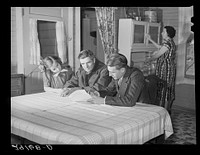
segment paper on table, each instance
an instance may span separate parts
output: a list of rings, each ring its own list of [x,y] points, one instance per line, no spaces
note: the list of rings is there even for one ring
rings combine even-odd
[[[88,101],[86,100],[93,98],[84,90],[77,90],[75,91],[68,96],[71,100],[76,101]]]

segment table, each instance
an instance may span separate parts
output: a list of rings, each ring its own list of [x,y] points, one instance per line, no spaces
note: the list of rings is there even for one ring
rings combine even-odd
[[[167,138],[173,134],[173,129],[171,119],[166,109],[158,106],[142,103],[138,103],[133,107],[125,107],[105,105],[98,105],[85,102],[75,102],[66,97],[61,97],[55,93],[47,92],[30,94],[15,97],[11,97],[11,133],[22,137],[39,144],[142,144],[160,135],[165,134],[165,138]]]

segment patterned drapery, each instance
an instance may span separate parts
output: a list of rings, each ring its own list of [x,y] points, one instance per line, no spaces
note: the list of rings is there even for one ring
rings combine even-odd
[[[113,7],[95,7],[96,13],[97,23],[100,34],[100,35],[102,42],[104,53],[105,51],[106,58],[109,57],[110,54],[116,52],[115,47],[114,41],[115,31],[115,22],[114,18],[115,10],[117,8]]]

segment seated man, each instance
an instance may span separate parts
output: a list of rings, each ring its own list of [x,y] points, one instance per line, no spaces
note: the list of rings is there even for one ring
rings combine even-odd
[[[90,94],[91,92],[92,94],[98,91],[100,91],[106,88],[111,81],[111,77],[109,77],[109,73],[105,64],[96,59],[92,51],[88,50],[84,50],[79,53],[78,58],[80,61],[81,66],[80,67],[76,73],[75,76],[72,77],[71,80],[67,81],[61,94],[63,97],[70,94],[74,91],[78,89],[85,89],[86,92]]]
[[[111,82],[106,89],[99,91],[98,90],[99,96],[93,96],[93,98],[88,100],[90,102],[98,104],[105,104],[119,106],[125,106],[129,107],[133,106],[137,103],[135,102],[140,102],[149,103],[149,99],[147,94],[145,92],[145,85],[143,73],[138,69],[133,67],[132,68],[127,65],[127,60],[125,56],[121,54],[117,53],[118,54],[112,54],[107,61],[107,69],[108,67],[109,75],[113,78]]]

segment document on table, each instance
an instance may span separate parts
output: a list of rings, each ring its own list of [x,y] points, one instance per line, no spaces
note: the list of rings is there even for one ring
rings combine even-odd
[[[68,96],[71,100],[76,101],[88,101],[86,100],[93,98],[84,90],[77,90],[75,91]]]

